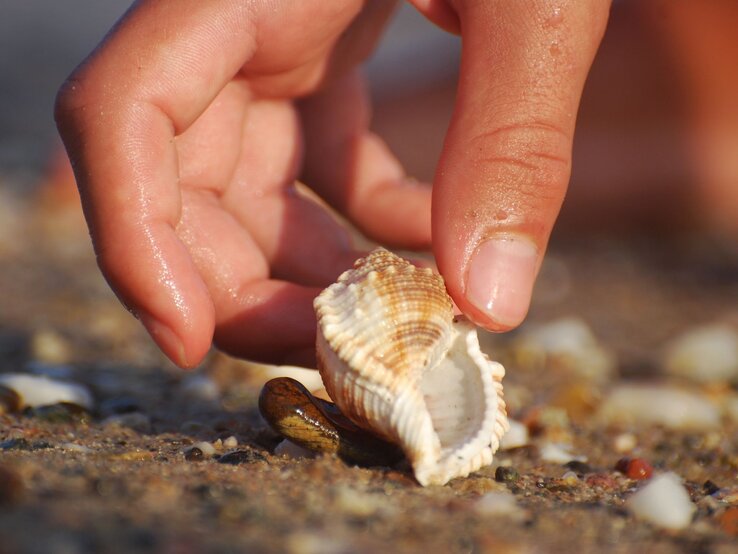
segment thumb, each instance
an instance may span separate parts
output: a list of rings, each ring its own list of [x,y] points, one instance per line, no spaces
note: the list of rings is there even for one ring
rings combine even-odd
[[[572,1],[529,0],[474,2],[454,1],[463,40],[461,69],[455,109],[434,182],[432,213],[433,245],[438,264],[450,293],[461,310],[477,323],[491,330],[503,331],[519,325],[527,313],[534,283],[555,218],[558,214],[570,176],[571,152],[575,118],[584,82],[606,24],[610,2],[602,0]]]

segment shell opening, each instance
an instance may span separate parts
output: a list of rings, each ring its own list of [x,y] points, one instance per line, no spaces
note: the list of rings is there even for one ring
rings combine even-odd
[[[436,457],[416,460],[415,465],[416,476],[421,483],[445,483],[461,467],[465,466],[472,470],[491,462],[493,452],[497,449],[500,435],[506,428],[504,403],[495,389],[505,371],[501,365],[490,361],[480,349],[475,328],[463,320],[454,324],[454,338],[445,356],[424,371],[420,381],[420,388],[427,413],[430,417],[434,441],[437,445]]]

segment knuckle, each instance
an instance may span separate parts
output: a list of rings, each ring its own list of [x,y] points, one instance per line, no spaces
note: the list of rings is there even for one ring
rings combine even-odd
[[[479,134],[472,139],[471,152],[474,162],[485,167],[485,172],[496,176],[496,181],[514,186],[522,195],[540,198],[558,198],[562,196],[568,183],[571,166],[571,135],[559,126],[546,121],[534,120],[497,127]]]

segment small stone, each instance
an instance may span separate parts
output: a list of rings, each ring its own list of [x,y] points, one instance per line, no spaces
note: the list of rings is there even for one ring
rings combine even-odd
[[[583,475],[585,474],[592,473],[592,468],[588,464],[581,461],[575,460],[565,463],[564,466],[579,475]]]
[[[88,410],[83,407],[76,404],[63,402],[55,404],[38,406],[27,411],[28,416],[52,423],[88,423],[93,419]]]
[[[708,480],[703,483],[703,490],[706,495],[712,495],[720,491],[721,487],[716,484],[710,480]]]
[[[601,473],[589,474],[591,475],[586,476],[585,481],[586,485],[590,487],[595,488],[606,490],[612,490],[616,488],[617,484],[615,480],[609,475]]]
[[[561,464],[566,464],[573,461],[582,462],[586,462],[587,458],[584,456],[577,456],[571,453],[571,446],[563,444],[551,443],[544,443],[540,448],[540,456],[543,461],[551,462]]]
[[[205,458],[203,451],[199,447],[192,446],[184,451],[185,460],[190,461],[203,461]]]
[[[58,445],[58,449],[59,448],[63,450],[73,452],[77,452],[85,454],[93,453],[95,451],[88,447],[75,443],[69,442],[65,442]]]
[[[0,384],[16,392],[22,400],[22,406],[34,408],[40,406],[50,405],[62,403],[75,404],[91,411],[93,407],[92,395],[87,387],[79,384],[61,381],[42,376],[18,373],[0,374]]]
[[[238,439],[237,441],[236,437],[231,435],[224,440],[223,441],[223,447],[228,449],[232,449],[236,448],[238,444]]]
[[[528,445],[529,443],[529,433],[526,425],[516,420],[510,419],[509,422],[509,429],[502,437],[500,444],[500,450],[508,450]]]
[[[495,471],[495,479],[497,482],[508,483],[515,483],[519,478],[518,471],[511,467],[498,466]]]
[[[733,536],[738,536],[738,507],[731,507],[724,511],[719,517],[719,522],[722,530],[727,534]]]
[[[563,483],[569,486],[573,486],[579,483],[579,478],[576,472],[569,470],[571,471],[567,471],[562,475],[561,480]]]
[[[9,413],[14,413],[20,411],[22,403],[20,396],[13,390],[5,386],[0,385],[0,416]]]
[[[206,441],[200,441],[193,444],[192,447],[200,450],[202,454],[206,457],[212,457],[216,455],[217,450],[214,444]]]
[[[646,485],[631,496],[626,502],[626,506],[633,515],[656,526],[673,530],[683,529],[689,526],[696,508],[678,476],[672,473],[665,473],[650,480]]]
[[[641,458],[632,458],[622,458],[615,464],[615,469],[629,478],[633,480],[640,480],[651,479],[653,472],[653,467],[645,460]]]
[[[664,365],[668,372],[702,383],[722,381],[729,381],[738,377],[738,331],[731,326],[724,324],[713,324],[696,327],[691,329],[675,339],[667,346],[664,357]]]
[[[613,441],[613,449],[618,453],[624,453],[632,451],[637,445],[637,437],[633,433],[625,432],[617,435]]]
[[[718,428],[720,424],[720,413],[717,407],[701,394],[671,386],[661,385],[629,385],[619,385],[612,390],[600,408],[597,416],[604,424],[653,425],[661,425],[669,429],[699,431]]]
[[[6,506],[15,504],[21,501],[25,492],[25,487],[22,478],[17,472],[10,468],[5,466],[0,466],[0,506]]]
[[[42,330],[35,333],[32,337],[30,343],[32,356],[37,360],[49,364],[66,364],[71,358],[72,349],[66,338],[54,330]]]
[[[218,460],[219,463],[233,465],[249,464],[262,461],[266,461],[266,457],[254,450],[236,450],[222,455]]]
[[[474,504],[474,508],[476,512],[486,517],[506,517],[516,521],[520,521],[526,519],[526,512],[519,505],[514,495],[505,489],[500,491],[489,492],[480,497]]]
[[[586,322],[577,318],[569,317],[555,320],[544,324],[527,326],[522,332],[520,338],[516,340],[513,349],[516,359],[521,366],[534,369],[545,367],[560,368],[586,378],[598,381],[606,380],[615,368],[617,362],[613,354],[601,345]]]

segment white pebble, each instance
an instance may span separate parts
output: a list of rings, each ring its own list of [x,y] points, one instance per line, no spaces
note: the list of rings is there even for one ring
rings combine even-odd
[[[205,441],[201,441],[195,443],[187,449],[190,450],[196,448],[202,452],[205,457],[213,457],[216,453],[216,449],[212,443]]]
[[[540,448],[540,455],[542,460],[544,461],[561,464],[565,464],[572,461],[587,462],[587,456],[578,456],[571,453],[571,447],[568,445],[546,442]]]
[[[34,358],[39,361],[48,364],[63,364],[68,362],[71,357],[71,347],[67,339],[55,331],[49,329],[37,331],[32,337],[30,342],[31,352]]]
[[[94,450],[86,446],[70,442],[64,442],[59,445],[59,448],[63,449],[63,450],[76,452],[88,454],[86,453],[92,453]]]
[[[82,385],[51,379],[43,376],[15,373],[0,374],[0,384],[15,391],[21,398],[24,407],[34,407],[57,404],[63,402],[74,404],[91,410],[93,406],[93,400],[90,391]]]
[[[637,445],[637,437],[633,433],[626,432],[618,434],[614,439],[613,442],[613,448],[616,452],[621,454],[632,451]]]
[[[738,377],[738,333],[733,327],[723,324],[715,324],[697,327],[689,330],[675,339],[667,346],[664,357],[664,365],[669,372],[702,383],[721,381],[727,381]]]
[[[227,449],[232,449],[237,447],[238,443],[238,441],[235,436],[230,436],[224,440],[223,443],[223,447]]]
[[[658,385],[621,385],[612,390],[599,409],[598,416],[600,420],[607,424],[661,425],[670,429],[685,430],[702,430],[719,427],[720,423],[719,409],[702,395],[672,386]]]
[[[311,458],[315,457],[315,453],[296,444],[286,439],[277,445],[274,451],[275,456],[276,455],[294,459],[307,458]]]
[[[514,495],[508,491],[495,491],[493,492],[488,492],[478,499],[474,505],[475,510],[482,515],[490,517],[498,517],[502,516],[517,520],[521,520],[525,518],[526,514],[525,510],[520,507]]]
[[[507,450],[524,446],[529,443],[529,434],[527,426],[520,422],[519,421],[510,419],[509,422],[509,429],[503,436],[500,442],[500,450]]]
[[[659,527],[674,530],[682,529],[688,526],[696,509],[679,477],[672,473],[666,473],[653,478],[642,488],[630,497],[626,502],[626,506],[634,516]]]
[[[601,345],[588,325],[580,318],[566,317],[543,324],[533,325],[524,329],[520,338],[516,342],[515,350],[522,362],[537,365],[552,364],[572,371],[584,377],[597,380],[605,379],[611,374],[617,364],[613,354]]]

